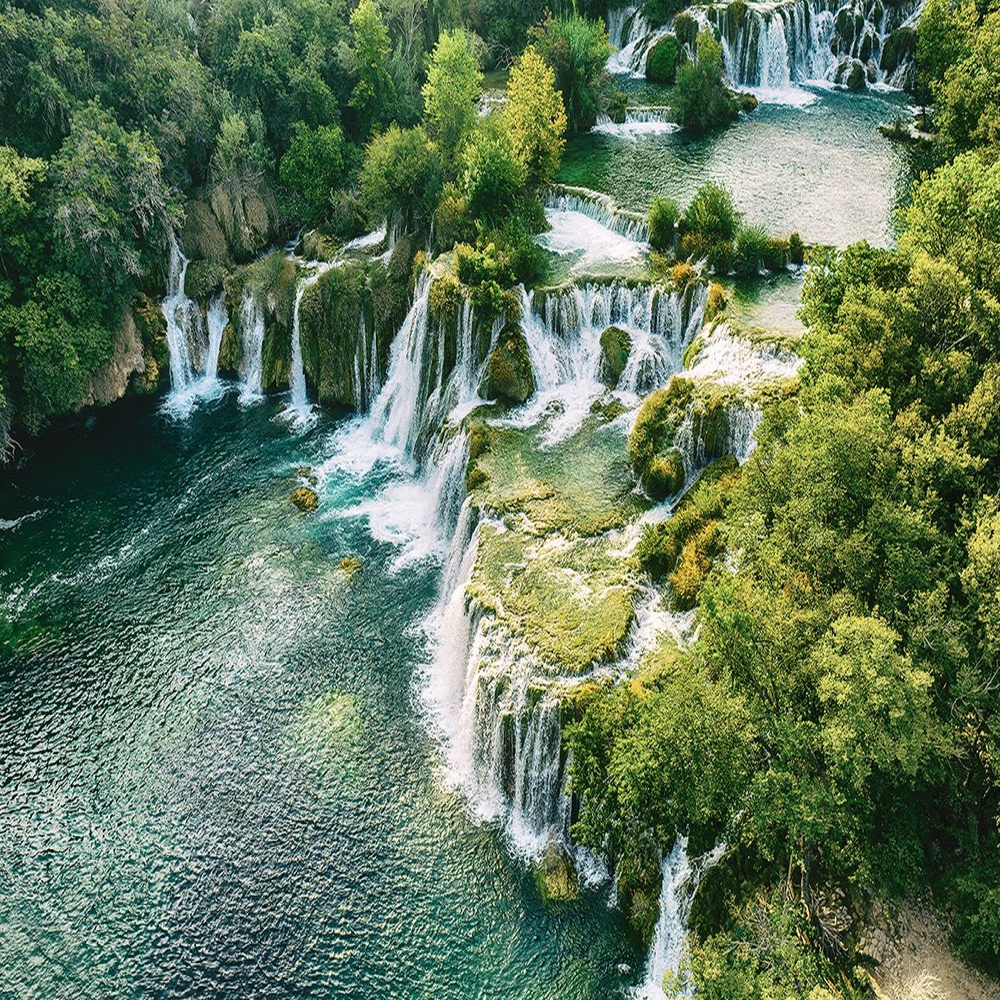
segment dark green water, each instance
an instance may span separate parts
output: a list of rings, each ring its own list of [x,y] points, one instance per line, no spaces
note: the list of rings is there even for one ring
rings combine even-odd
[[[440,569],[427,563],[390,573],[393,550],[373,542],[364,522],[339,512],[371,495],[388,473],[329,482],[319,514],[303,517],[288,503],[295,467],[326,455],[333,424],[322,424],[306,438],[292,439],[269,403],[243,412],[231,395],[196,411],[183,426],[125,406],[101,415],[93,429],[52,436],[0,489],[0,996],[17,1000],[106,1000],[111,997],[272,998],[496,998],[606,1000],[637,980],[642,962],[603,893],[587,891],[578,903],[546,911],[530,874],[507,850],[495,830],[474,824],[438,778],[436,749],[421,720],[413,678],[425,654],[418,624],[433,601]],[[362,556],[365,568],[351,579],[338,566],[348,553]]]
[[[856,94],[810,87],[814,102],[802,107],[763,103],[728,129],[705,137],[693,137],[682,132],[628,137],[592,134],[570,143],[558,178],[562,183],[584,186],[613,195],[621,208],[644,212],[655,195],[669,196],[685,207],[703,182],[711,180],[727,184],[748,221],[779,235],[797,230],[806,241],[845,246],[862,238],[886,247],[894,242],[894,209],[908,189],[911,177],[905,151],[878,134],[877,126],[905,112],[905,96],[887,93]],[[635,104],[663,102],[662,88],[645,88],[631,81]]]

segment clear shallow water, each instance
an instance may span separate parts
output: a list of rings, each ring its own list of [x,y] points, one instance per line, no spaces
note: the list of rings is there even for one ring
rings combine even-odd
[[[877,126],[905,112],[905,97],[894,93],[855,94],[817,87],[803,91],[816,99],[803,107],[766,103],[724,131],[698,139],[682,132],[634,136],[588,135],[569,144],[558,179],[565,184],[587,187],[612,195],[621,208],[643,212],[655,195],[669,196],[685,207],[701,184],[710,180],[727,184],[748,221],[779,235],[797,230],[806,241],[845,246],[862,238],[886,247],[894,242],[893,211],[911,180],[904,151],[877,133]],[[636,104],[663,103],[663,89],[635,86],[630,98]]]
[[[426,652],[416,627],[434,601],[440,569],[424,563],[389,572],[395,550],[373,541],[362,519],[337,516],[370,498],[388,474],[330,477],[320,512],[304,518],[289,503],[296,465],[319,462],[330,449],[331,422],[295,440],[269,403],[242,411],[231,394],[195,410],[184,425],[125,405],[102,414],[93,428],[52,436],[0,491],[0,995],[21,1000],[123,996],[222,998],[497,998],[606,1000],[639,978],[642,962],[603,893],[586,892],[578,903],[546,911],[532,879],[491,828],[475,825],[437,778],[438,757],[421,719],[412,680]],[[352,579],[338,568],[342,555],[362,556],[365,567]]]

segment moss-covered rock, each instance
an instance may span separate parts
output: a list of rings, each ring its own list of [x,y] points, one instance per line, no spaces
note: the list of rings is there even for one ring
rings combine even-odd
[[[469,600],[535,654],[541,663],[560,676],[584,674],[595,665],[620,655],[635,615],[633,602],[639,590],[633,567],[619,555],[616,541],[608,537],[580,538],[570,542],[556,534],[542,539],[515,529],[502,530],[485,523],[480,530],[476,559],[467,592]]]
[[[316,492],[310,488],[305,486],[301,486],[292,491],[290,498],[293,505],[303,512],[314,512],[319,507],[319,498]]]
[[[738,463],[734,457],[728,456],[708,466],[668,520],[646,526],[635,551],[640,564],[656,579],[669,576],[677,606],[683,609],[694,607],[702,586],[716,559],[725,548],[721,528],[723,517],[739,475]]]
[[[575,900],[579,894],[576,872],[572,859],[562,845],[552,840],[547,846],[544,857],[535,869],[536,881],[541,898],[547,903],[560,903]]]
[[[340,569],[346,573],[351,578],[363,569],[363,560],[357,556],[345,556],[340,559],[339,565]]]
[[[729,408],[740,391],[736,388],[674,375],[666,388],[653,391],[643,402],[629,440],[629,453],[633,468],[654,500],[670,495],[651,491],[671,485],[675,480],[672,461],[665,466],[655,460],[667,459],[683,440],[688,458],[695,463],[706,463],[729,453]]]
[[[600,375],[605,384],[612,388],[616,386],[627,365],[632,345],[629,333],[617,326],[611,326],[603,331],[600,338],[601,356]]]
[[[470,471],[467,480],[476,507],[491,516],[518,520],[521,530],[542,536],[558,530],[568,537],[593,535],[624,526],[639,517],[649,504],[634,492],[634,481],[629,474],[623,431],[595,415],[587,419],[576,434],[554,446],[545,444],[543,426],[528,429],[493,428],[481,423],[470,428]]]
[[[234,322],[229,322],[224,329],[220,347],[218,366],[221,373],[234,375],[239,371],[240,363],[240,343]]]
[[[479,388],[480,395],[486,400],[501,400],[516,404],[523,404],[535,392],[535,382],[527,342],[519,326],[511,324],[504,328],[488,358]]]
[[[677,448],[671,448],[664,454],[656,454],[642,472],[641,479],[643,488],[650,497],[660,500],[679,493],[684,485],[686,476],[683,455]]]
[[[211,297],[213,293],[222,287],[223,279],[223,267],[221,263],[215,261],[203,259],[191,260],[185,274],[185,291],[188,296],[196,301],[204,303]]]

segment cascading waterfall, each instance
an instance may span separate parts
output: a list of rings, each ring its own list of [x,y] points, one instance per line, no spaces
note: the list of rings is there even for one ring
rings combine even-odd
[[[628,212],[618,209],[610,196],[584,188],[563,186],[553,186],[545,197],[545,206],[547,210],[557,212],[575,212],[594,220],[606,228],[627,240],[637,243],[647,243],[649,236],[648,222],[641,214]]]
[[[662,862],[662,883],[659,901],[659,915],[642,985],[634,992],[635,1000],[668,1000],[663,988],[664,977],[669,973],[676,974],[680,967],[687,930],[686,923],[694,893],[700,880],[708,869],[719,860],[726,849],[726,844],[718,844],[712,851],[693,862],[687,851],[687,838],[682,836],[677,839],[671,852]],[[690,992],[685,990],[682,995],[691,996]]]
[[[726,75],[734,86],[748,87],[779,95],[797,84],[811,81],[847,83],[855,66],[861,77],[851,85],[882,84],[897,87],[907,86],[913,74],[912,41],[897,31],[912,28],[919,16],[922,0],[909,0],[899,5],[883,4],[882,0],[855,0],[845,5],[836,0],[782,0],[778,2],[710,5],[696,11],[701,21],[717,29],[721,36]]]
[[[242,334],[242,344],[240,368],[241,389],[240,394],[240,402],[246,404],[260,399],[263,394],[263,349],[265,329],[265,319],[263,306],[258,297],[250,287],[244,287],[240,313],[240,323]]]
[[[640,77],[644,76],[647,56],[651,48],[668,32],[667,28],[651,29],[643,16],[639,4],[610,11],[608,16],[609,30],[609,39],[612,45],[618,51],[613,52],[608,61],[608,71],[613,74]]]
[[[225,304],[225,296],[221,290],[211,299],[207,312],[208,340],[204,374],[205,378],[213,382],[217,380],[219,359],[223,335],[229,320],[229,314]]]
[[[309,402],[302,352],[300,320],[301,301],[307,289],[317,283],[321,277],[333,267],[335,263],[310,262],[311,272],[299,280],[295,293],[291,339],[290,388],[290,404],[288,410],[294,423],[301,427],[311,426],[315,418],[315,413]]]
[[[623,122],[614,122],[608,115],[601,115],[592,131],[603,134],[631,137],[669,133],[679,131],[681,126],[673,121],[671,109],[666,106],[644,106],[627,109]]]
[[[176,238],[171,235],[167,294],[160,306],[166,322],[166,337],[168,345],[172,393],[181,394],[191,386],[198,377],[196,361],[204,336],[202,315],[197,303],[186,295],[185,288],[186,273],[189,262],[183,253]]]
[[[536,858],[553,838],[566,842],[570,801],[564,790],[559,691],[562,683],[523,641],[510,635],[493,617],[468,601],[466,594],[476,560],[481,524],[467,502],[462,508],[446,565],[441,600],[428,621],[428,633],[436,640],[435,659],[428,669],[425,690],[433,716],[438,720],[448,752],[448,771],[453,784],[463,789],[478,815],[502,820],[519,852]],[[599,380],[601,331],[614,324],[629,331],[632,342],[629,364],[620,381],[619,393],[637,403],[640,395],[680,369],[684,349],[700,327],[705,297],[704,288],[693,284],[682,293],[670,293],[652,285],[620,282],[590,283],[537,293],[521,289],[521,321],[536,381],[536,397],[498,423],[531,426],[545,417],[549,442],[571,434],[589,414],[592,402],[607,390]],[[500,522],[486,522],[495,530],[504,530]]]
[[[897,5],[878,0],[771,0],[751,3],[717,3],[693,7],[691,11],[701,23],[717,30],[721,37],[726,75],[733,86],[755,89],[766,99],[802,101],[793,95],[796,83],[821,82],[880,85],[903,89],[912,83],[914,70],[912,29],[918,20],[924,0],[905,0]],[[611,73],[643,76],[648,52],[670,29],[666,27],[651,29],[636,6],[609,11],[609,37],[616,48],[607,65]],[[632,134],[618,126],[621,134]],[[851,80],[852,72],[861,78]]]
[[[209,303],[206,321],[197,302],[186,295],[185,284],[188,262],[176,237],[171,235],[167,294],[160,306],[165,319],[171,379],[171,390],[166,401],[167,409],[181,416],[187,413],[198,399],[215,395],[219,392],[218,365],[222,339],[229,317],[221,290]]]

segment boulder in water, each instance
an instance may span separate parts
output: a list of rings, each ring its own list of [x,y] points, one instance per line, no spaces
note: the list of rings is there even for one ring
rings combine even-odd
[[[523,404],[535,392],[535,382],[527,343],[519,326],[510,324],[501,332],[496,345],[490,353],[479,387],[479,394],[487,400],[503,400],[516,404]]]
[[[680,492],[685,482],[685,470],[683,457],[679,449],[672,448],[662,455],[655,455],[643,471],[641,477],[643,488],[650,497],[659,501]]]
[[[605,384],[612,388],[616,386],[627,364],[631,346],[631,338],[628,332],[616,326],[610,326],[600,336],[601,358],[601,377]]]
[[[293,491],[290,498],[292,503],[300,510],[307,513],[313,512],[318,508],[319,500],[317,493],[313,489],[304,486],[300,486]]]
[[[857,91],[865,90],[867,83],[867,74],[864,66],[860,61],[855,60],[850,67],[846,75],[846,85],[850,90]]]
[[[341,570],[345,572],[349,577],[353,576],[363,568],[363,560],[357,556],[346,556],[341,558],[339,565]]]
[[[544,902],[567,902],[577,899],[579,892],[575,870],[572,860],[563,846],[550,839],[544,858],[536,870],[536,880],[540,894]]]

